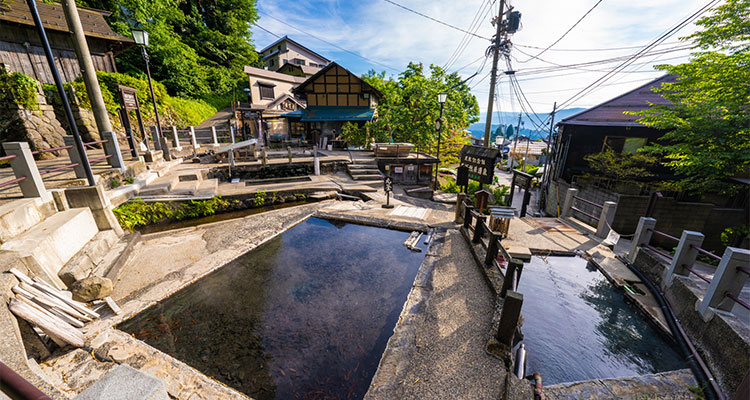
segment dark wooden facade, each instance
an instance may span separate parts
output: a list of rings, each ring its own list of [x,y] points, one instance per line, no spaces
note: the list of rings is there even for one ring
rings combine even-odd
[[[307,106],[365,107],[375,108],[378,100],[381,96],[380,92],[349,71],[333,62],[308,79],[293,91],[297,94],[307,99]]]
[[[42,83],[54,83],[53,78],[28,8],[24,2],[15,0],[0,1],[0,62],[10,71],[20,72],[33,77]],[[112,31],[104,18],[108,13],[79,6],[79,13],[95,68],[102,71],[117,72],[113,56],[133,45],[133,41]],[[72,36],[69,32],[63,10],[59,4],[37,2],[39,13],[47,32],[48,38],[62,78],[66,82],[72,81],[81,75],[80,69],[74,49]]]

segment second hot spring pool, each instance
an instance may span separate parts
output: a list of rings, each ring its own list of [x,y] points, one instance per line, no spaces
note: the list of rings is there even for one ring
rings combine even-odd
[[[121,329],[210,376],[256,399],[361,398],[366,392],[397,321],[424,254],[412,252],[402,245],[410,233],[311,218],[282,234],[119,325]]]
[[[671,338],[654,326],[638,308],[626,302],[623,291],[614,287],[594,265],[579,257],[544,257],[534,256],[524,267],[518,289],[524,296],[522,311],[524,322],[522,329],[524,337],[520,343],[525,344],[527,352],[527,373],[540,372],[544,385],[601,378],[619,378],[681,369],[687,366],[676,345]]]

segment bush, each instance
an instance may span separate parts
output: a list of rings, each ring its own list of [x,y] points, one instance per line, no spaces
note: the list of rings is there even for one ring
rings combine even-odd
[[[37,99],[37,93],[38,83],[35,79],[20,72],[14,72],[10,73],[0,66],[0,104],[14,103],[28,110],[37,110],[39,106]]]
[[[218,196],[207,200],[192,200],[182,203],[174,202],[170,203],[158,202],[147,202],[139,198],[132,199],[116,208],[113,211],[123,229],[131,231],[137,227],[172,220],[180,220],[197,218],[212,215],[227,208],[230,203]]]

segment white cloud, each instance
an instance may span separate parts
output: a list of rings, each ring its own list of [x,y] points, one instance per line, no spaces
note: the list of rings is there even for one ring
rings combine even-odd
[[[270,15],[339,46],[402,71],[409,61],[444,65],[464,37],[463,33],[421,17],[381,0],[342,2],[335,0],[299,0],[295,1],[259,0],[260,25],[279,35],[287,34],[314,50],[330,56],[360,74],[371,68],[379,70],[384,68],[353,56],[266,16]],[[567,52],[553,50],[604,48],[644,45],[704,4],[706,0],[630,0],[626,2],[604,0],[597,8],[550,51],[540,57],[556,64],[572,64],[632,54],[638,49],[611,51]],[[595,0],[556,1],[552,0],[511,1],[522,14],[522,30],[511,37],[513,43],[545,47],[559,37],[594,4]],[[550,66],[538,59],[523,63],[513,61],[522,88],[536,111],[549,112],[554,101],[563,101],[577,92],[562,90],[585,87],[605,73],[570,70],[555,73],[556,77],[535,79],[544,75],[523,76],[523,70]],[[403,5],[463,29],[468,28],[483,0],[454,1],[444,0],[395,0]],[[620,73],[604,86],[570,106],[591,106],[645,83],[648,79],[660,76],[660,72]],[[483,55],[490,42],[477,38],[472,38],[462,55],[448,70],[463,66]],[[502,111],[519,111],[518,105],[511,101],[507,80],[501,79],[499,95]],[[650,65],[675,56],[688,54],[684,51],[660,56],[645,57],[637,60],[648,64],[630,67],[640,71],[653,71]],[[473,89],[482,110],[486,108],[489,79],[485,79]],[[256,45],[260,48],[277,38],[257,28],[253,28]],[[490,37],[495,33],[488,17],[482,20],[476,33],[484,37]],[[459,72],[467,78],[478,69],[481,61]],[[672,41],[695,30],[692,24],[667,41]],[[490,71],[491,58],[482,71],[471,83],[477,82]],[[595,70],[610,70],[616,63],[588,67]],[[512,56],[522,61],[530,58],[514,50]],[[535,55],[539,50],[518,47],[524,51]],[[505,70],[505,62],[500,62],[500,70]],[[497,0],[492,14],[496,14]],[[668,62],[680,62],[685,58]]]

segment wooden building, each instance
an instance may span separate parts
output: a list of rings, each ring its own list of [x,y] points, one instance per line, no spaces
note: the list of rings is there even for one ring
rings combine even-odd
[[[54,83],[53,78],[29,9],[24,1],[14,0],[2,0],[0,4],[0,61],[9,71],[20,72],[35,78],[42,83]],[[102,71],[117,72],[114,59],[115,55],[134,45],[133,40],[115,33],[104,19],[111,13],[84,7],[78,7],[80,18],[87,40],[95,68]],[[58,3],[48,3],[37,1],[37,7],[48,36],[49,43],[57,63],[61,77],[66,82],[72,81],[81,75],[80,69],[74,48],[72,34],[70,34],[62,6]]]
[[[314,143],[318,143],[325,137],[329,143],[336,140],[346,122],[362,124],[373,119],[376,115],[377,102],[383,96],[379,91],[351,72],[336,63],[332,62],[292,90],[295,95],[307,103],[307,108],[282,115],[289,118],[290,122],[299,121],[304,123],[305,138]]]

